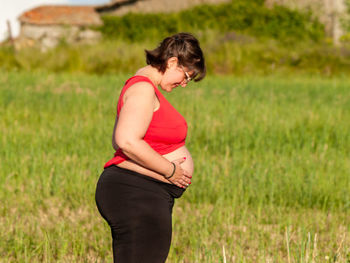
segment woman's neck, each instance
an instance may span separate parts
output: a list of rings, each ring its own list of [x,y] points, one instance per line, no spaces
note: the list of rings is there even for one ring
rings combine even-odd
[[[156,69],[157,68],[150,66],[152,65],[148,65],[144,67],[139,69],[135,74],[136,75],[140,75],[148,77],[154,84],[156,87],[160,85],[163,74]]]

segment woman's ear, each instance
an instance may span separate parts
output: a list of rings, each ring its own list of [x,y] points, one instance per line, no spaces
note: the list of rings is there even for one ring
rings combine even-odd
[[[178,65],[178,58],[176,57],[172,57],[168,59],[167,64],[167,68],[170,68]]]

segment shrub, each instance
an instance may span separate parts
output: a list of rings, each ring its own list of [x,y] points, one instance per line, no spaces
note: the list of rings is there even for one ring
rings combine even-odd
[[[346,14],[342,21],[343,27],[349,34],[350,30],[350,0],[345,0],[346,12]]]
[[[259,0],[250,1],[242,0],[235,0],[230,3],[215,5],[202,5],[176,13],[166,14],[134,14],[130,13],[124,16],[103,16],[104,25],[98,28],[106,38],[119,39],[130,41],[140,41],[146,39],[160,39],[165,36],[182,31],[195,32],[210,29],[221,32],[236,31],[262,37],[275,38],[279,40],[288,42],[293,41],[307,40],[318,41],[324,37],[324,26],[318,21],[313,19],[310,11],[306,12],[299,11],[276,5],[272,8],[268,8],[263,5],[263,1]]]

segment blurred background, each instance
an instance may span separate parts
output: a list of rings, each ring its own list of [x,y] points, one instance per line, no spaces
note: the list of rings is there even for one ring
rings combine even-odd
[[[350,57],[350,5],[348,0],[191,0],[179,0],[175,1],[165,0],[59,0],[45,1],[37,0],[25,1],[15,0],[1,5],[0,24],[0,67],[4,69],[43,70],[53,72],[83,72],[97,74],[120,73],[132,72],[145,63],[143,55],[144,49],[152,48],[168,35],[182,31],[191,32],[199,38],[206,55],[209,73],[234,75],[267,74],[314,74],[329,76],[345,74],[349,73]]]
[[[96,209],[94,197],[96,183],[105,163],[114,155],[111,140],[118,97],[125,81],[140,67],[145,65],[144,49],[153,49],[165,36],[182,31],[192,32],[199,39],[207,61],[208,77],[199,83],[193,82],[164,96],[187,120],[189,129],[186,144],[195,162],[195,171],[191,185],[174,207],[172,245],[167,263],[236,262],[257,263],[278,262],[285,263],[350,262],[350,226],[349,222],[350,200],[350,101],[349,84],[350,62],[350,0],[138,0],[95,1],[77,0],[0,0],[0,262],[112,262],[110,230]]]

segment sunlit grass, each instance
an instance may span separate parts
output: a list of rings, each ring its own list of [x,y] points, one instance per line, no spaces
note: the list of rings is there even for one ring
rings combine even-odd
[[[350,157],[350,97],[348,79],[292,78],[285,79],[281,77],[257,78],[209,77],[201,83],[190,85],[184,89],[179,88],[166,96],[186,118],[189,124],[189,136],[186,143],[195,161],[195,172],[192,185],[176,203],[174,210],[174,236],[168,262],[223,262],[225,256],[227,262],[348,262],[350,258],[349,216],[350,206]],[[95,185],[104,163],[112,156],[111,136],[117,99],[121,88],[128,76],[52,75],[51,74],[15,73],[0,73],[0,203],[0,262],[111,262],[111,239],[108,227],[98,213],[94,201]]]

